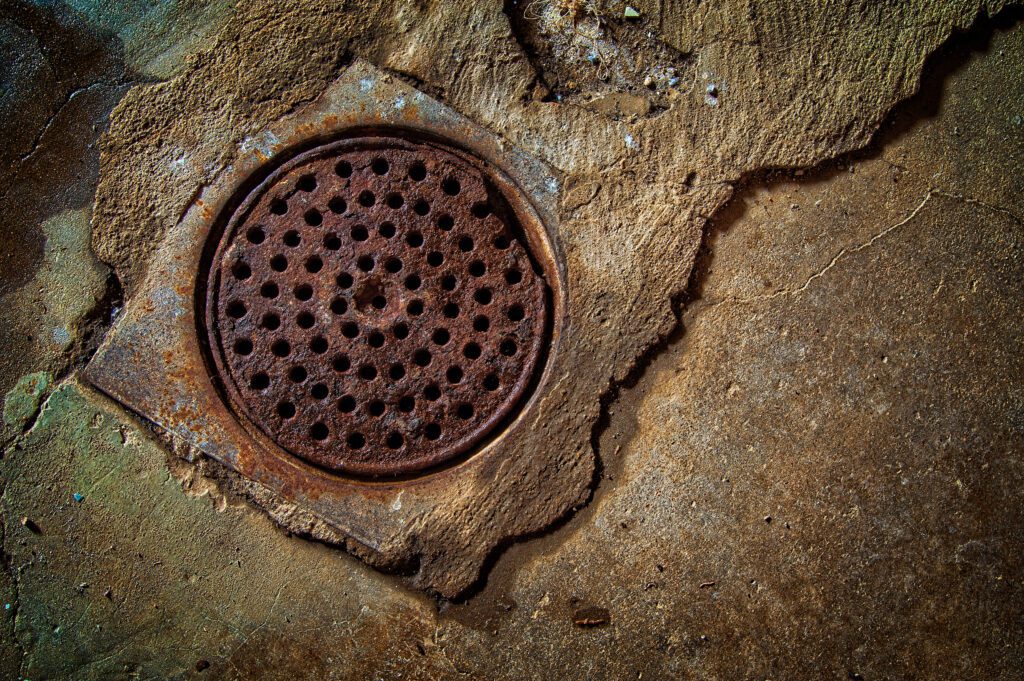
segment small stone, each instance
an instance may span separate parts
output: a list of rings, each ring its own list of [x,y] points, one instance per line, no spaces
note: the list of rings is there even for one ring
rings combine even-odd
[[[772,519],[773,518],[769,515],[768,515],[763,518],[765,523],[771,523]]]
[[[638,19],[641,15],[639,11],[631,6],[626,5],[623,16],[627,19]]]
[[[592,606],[588,606],[576,610],[573,617],[574,624],[581,627],[595,627],[607,625],[610,621],[610,612],[604,608]]]
[[[30,531],[36,534],[41,534],[41,530],[37,524],[33,520],[26,516],[22,516],[20,521],[23,526]]]

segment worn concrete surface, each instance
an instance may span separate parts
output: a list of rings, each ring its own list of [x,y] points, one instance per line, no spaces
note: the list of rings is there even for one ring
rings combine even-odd
[[[636,379],[614,394],[595,436],[602,478],[589,505],[549,534],[512,546],[493,565],[470,600],[441,608],[333,549],[286,536],[263,515],[182,464],[139,422],[77,382],[65,383],[3,460],[5,634],[0,663],[11,678],[572,678],[1019,678],[1024,668],[1021,579],[1022,529],[1021,181],[1024,32],[982,21],[975,34],[958,37],[926,73],[925,93],[889,122],[869,152],[834,164],[825,159],[863,144],[893,103],[912,90],[922,61],[953,23],[969,24],[973,6],[948,4],[941,15],[894,22],[885,29],[809,31],[805,51],[782,49],[773,33],[715,33],[715,16],[661,26],[682,52],[692,47],[702,61],[727,44],[740,65],[745,49],[790,62],[757,78],[765,95],[712,122],[689,102],[635,122],[652,175],[637,173],[641,163],[577,143],[584,122],[542,123],[540,114],[491,111],[477,88],[497,77],[485,68],[475,81],[445,86],[445,63],[413,40],[385,56],[422,64],[418,77],[467,113],[557,161],[594,155],[593,180],[569,183],[567,213],[580,209],[580,240],[611,224],[639,225],[627,235],[657,234],[663,221],[635,205],[666,189],[657,169],[677,168],[664,136],[690,134],[671,113],[705,127],[693,152],[701,177],[724,182],[771,165],[823,164],[801,175],[754,174],[734,200],[714,215],[687,289],[688,258],[670,268],[641,249],[632,268],[595,267],[608,277],[635,280],[642,264],[660,284],[658,303],[615,311],[608,328],[631,330],[631,342],[613,347],[607,366]],[[833,66],[848,84],[815,99],[785,84],[794,63],[824,69],[811,55],[824,38],[844,48],[873,40],[902,47],[877,72]],[[666,298],[684,289],[681,324],[662,347],[633,367],[639,349],[673,325]],[[679,228],[726,196],[697,196]],[[131,288],[133,259],[118,260],[99,247]],[[697,98],[708,111],[723,112],[731,90],[721,86],[716,104]],[[145,248],[120,226],[108,235]],[[772,109],[787,98],[797,110]],[[143,92],[127,106],[146,105]]]

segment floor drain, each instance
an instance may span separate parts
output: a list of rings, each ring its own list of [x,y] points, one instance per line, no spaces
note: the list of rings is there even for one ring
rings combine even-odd
[[[275,170],[241,202],[225,225],[206,276],[205,322],[213,370],[234,408],[295,456],[337,472],[376,476],[410,474],[457,458],[481,443],[514,412],[527,391],[543,357],[549,313],[546,284],[506,200],[490,181],[482,162],[434,142],[379,136],[338,141],[306,151]]]

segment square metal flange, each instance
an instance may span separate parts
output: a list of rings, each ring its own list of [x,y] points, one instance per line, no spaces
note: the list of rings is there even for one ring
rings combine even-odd
[[[323,520],[346,537],[349,548],[376,567],[419,566],[413,583],[451,598],[474,582],[490,551],[511,537],[539,530],[584,498],[587,490],[577,477],[562,480],[546,473],[550,465],[527,437],[545,416],[538,412],[556,362],[565,313],[565,287],[555,223],[560,183],[556,174],[542,162],[514,148],[444,105],[370,65],[357,61],[316,100],[259,135],[245,139],[236,151],[234,164],[201,192],[178,224],[171,228],[150,262],[145,280],[86,369],[83,376],[103,392],[285,500]],[[545,273],[551,290],[552,326],[546,363],[529,398],[500,434],[458,464],[416,477],[381,482],[356,479],[317,468],[293,456],[235,414],[212,379],[198,332],[197,307],[203,258],[212,231],[243,185],[260,169],[299,148],[328,141],[353,130],[370,131],[386,128],[442,139],[459,146],[496,169],[525,199],[539,229],[531,248],[552,265]],[[531,512],[530,497],[542,499]]]

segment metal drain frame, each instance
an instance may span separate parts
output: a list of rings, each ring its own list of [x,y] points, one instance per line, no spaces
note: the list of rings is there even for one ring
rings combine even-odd
[[[462,561],[455,574],[440,577],[436,566],[424,585],[450,595],[465,587],[493,547],[528,528],[489,528],[476,546],[434,546],[429,522],[445,523],[470,504],[486,517],[486,504],[507,506],[509,499],[478,489],[503,474],[508,445],[542,418],[535,410],[551,380],[566,310],[566,276],[555,229],[561,182],[555,171],[433,99],[358,59],[315,101],[241,144],[234,164],[200,192],[155,253],[145,279],[82,375],[101,391],[296,507],[345,534],[347,549],[382,569],[399,569],[423,561],[422,570],[441,553]],[[266,436],[237,419],[210,378],[197,332],[195,301],[202,260],[215,222],[272,159],[276,166],[302,151],[343,135],[393,127],[460,147],[488,164],[528,239],[528,249],[541,266],[550,292],[550,343],[543,366],[538,368],[534,385],[510,423],[472,455],[450,466],[412,478],[375,481],[348,478],[310,465],[283,451]],[[581,492],[574,490],[566,503],[577,501]],[[543,470],[543,460],[529,464]]]

